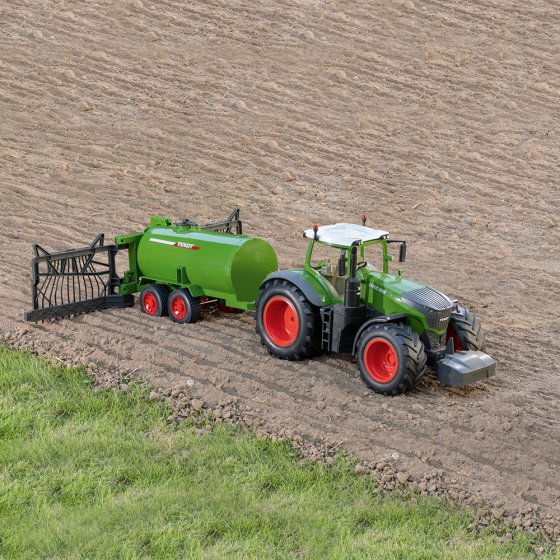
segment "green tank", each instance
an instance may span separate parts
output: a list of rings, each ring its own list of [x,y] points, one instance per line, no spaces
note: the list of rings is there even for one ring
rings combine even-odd
[[[120,294],[135,293],[148,284],[163,284],[172,289],[186,287],[193,297],[206,296],[224,301],[227,306],[248,310],[254,309],[260,285],[266,276],[278,268],[277,256],[269,243],[259,238],[215,231],[193,224],[175,225],[168,218],[152,217],[150,226],[142,233],[116,237],[118,246],[127,245],[129,250],[129,268],[120,287]]]

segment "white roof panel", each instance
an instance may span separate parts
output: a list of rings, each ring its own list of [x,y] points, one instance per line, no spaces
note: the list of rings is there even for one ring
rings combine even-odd
[[[319,226],[317,234],[319,240],[325,243],[343,246],[350,246],[356,241],[366,242],[379,239],[388,236],[388,232],[367,227],[360,225],[348,223],[337,223],[332,225]],[[304,237],[310,238],[314,238],[314,230],[311,228],[304,231]]]

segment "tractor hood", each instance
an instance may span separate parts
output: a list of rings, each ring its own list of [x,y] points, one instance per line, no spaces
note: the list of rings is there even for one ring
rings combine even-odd
[[[430,287],[425,286],[401,294],[401,300],[406,304],[416,309],[424,314],[429,327],[438,330],[443,328],[447,328],[453,305],[452,301],[442,293]]]
[[[362,271],[364,280],[372,291],[382,296],[385,304],[383,307],[389,307],[388,311],[396,312],[398,307],[406,306],[415,309],[425,316],[428,327],[438,331],[446,328],[453,308],[453,303],[447,296],[435,289],[398,276],[381,273],[371,269]],[[392,305],[388,304],[387,300],[391,301]]]

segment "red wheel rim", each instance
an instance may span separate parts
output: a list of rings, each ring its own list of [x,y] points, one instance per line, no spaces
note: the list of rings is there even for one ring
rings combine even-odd
[[[180,320],[184,319],[187,313],[187,307],[184,301],[181,297],[177,296],[172,299],[171,306],[171,310],[174,317]]]
[[[375,381],[379,383],[388,383],[394,379],[398,369],[398,355],[393,345],[387,340],[380,338],[374,338],[366,345],[363,356],[364,363],[367,374]]]
[[[277,346],[282,347],[286,347],[292,344],[296,340],[299,330],[299,320],[296,308],[290,300],[282,296],[274,296],[265,305],[263,313],[263,319],[264,327],[271,342]]]
[[[155,315],[157,311],[158,307],[158,303],[156,297],[150,292],[146,292],[143,297],[142,302],[143,307],[145,311],[148,315]]]
[[[457,351],[462,351],[463,349],[461,341],[455,328],[450,324],[447,329],[447,334],[446,343],[451,337],[453,340],[454,346],[454,350]]]

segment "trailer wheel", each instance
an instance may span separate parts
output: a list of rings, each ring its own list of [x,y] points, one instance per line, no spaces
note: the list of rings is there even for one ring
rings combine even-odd
[[[168,315],[168,301],[169,289],[165,286],[157,284],[150,284],[143,288],[140,294],[140,305],[142,312],[152,316],[159,317]]]
[[[169,295],[168,304],[168,313],[171,320],[178,323],[196,323],[201,317],[201,311],[200,298],[193,297],[186,289],[179,289],[174,291]]]
[[[364,331],[357,342],[357,356],[358,368],[363,379],[370,389],[384,395],[395,395],[409,391],[419,384],[426,370],[426,355],[423,344],[416,333],[409,326],[402,324],[379,324],[371,326]]]
[[[276,279],[266,283],[262,289],[256,305],[256,330],[260,337],[261,343],[265,346],[269,353],[282,359],[299,360],[316,355],[320,352],[319,328],[320,324],[317,311],[297,287],[285,280]]]
[[[485,339],[481,325],[475,314],[469,311],[467,308],[457,306],[453,309],[447,331],[446,343],[452,337],[455,351],[460,351],[477,350],[484,351],[485,347]]]

